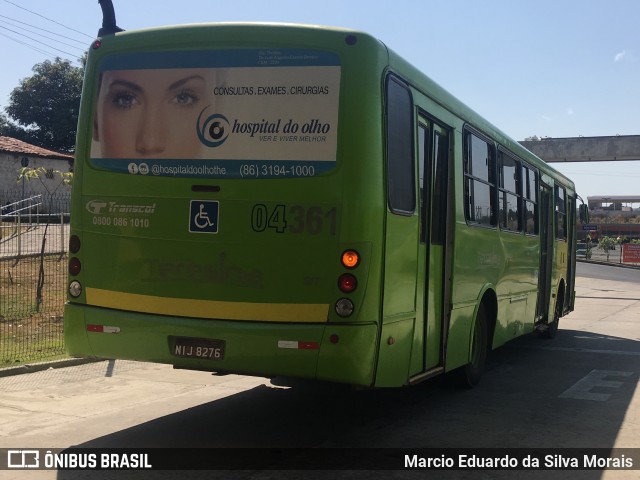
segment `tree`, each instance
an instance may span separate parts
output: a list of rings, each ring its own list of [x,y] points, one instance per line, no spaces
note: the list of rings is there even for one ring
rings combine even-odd
[[[57,170],[53,171],[60,176],[60,180],[53,190],[50,190],[42,180],[42,176],[46,175],[47,171],[44,167],[34,168],[24,167],[19,170],[18,182],[23,179],[29,181],[36,179],[40,181],[42,185],[49,195],[48,202],[49,200],[48,212],[51,212],[51,206],[54,194],[63,185],[70,185],[73,180],[73,172],[65,173]],[[45,278],[45,267],[44,260],[48,229],[50,224],[50,215],[45,226],[44,232],[42,236],[40,256],[39,257],[39,271],[36,292],[36,311],[40,312],[40,307],[43,301],[43,294]]]
[[[612,237],[604,236],[600,237],[598,247],[606,252],[607,258],[607,263],[609,260],[610,251],[614,249],[616,244],[619,244],[618,240]]]
[[[5,136],[20,139],[18,140],[28,141],[24,131],[19,127],[9,120],[5,114],[0,113],[0,136]]]
[[[11,133],[11,128],[16,128],[18,133],[13,135],[42,147],[58,151],[73,151],[75,147],[75,139],[84,71],[84,67],[74,67],[70,61],[57,58],[53,61],[47,60],[32,67],[34,75],[21,80],[19,86],[12,91],[9,98],[9,104],[5,109],[10,121],[0,118],[0,131],[6,130]]]

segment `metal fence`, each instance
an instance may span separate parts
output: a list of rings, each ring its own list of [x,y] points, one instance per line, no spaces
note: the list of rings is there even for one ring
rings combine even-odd
[[[70,199],[68,194],[48,195],[17,196],[15,192],[0,192],[1,207],[0,226],[0,368],[55,358],[63,355],[63,312],[67,274],[67,248],[69,233],[69,211]]]

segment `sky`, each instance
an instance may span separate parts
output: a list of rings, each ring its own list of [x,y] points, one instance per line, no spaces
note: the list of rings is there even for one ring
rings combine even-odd
[[[235,0],[231,2],[212,2],[208,0],[182,0],[173,4],[167,0],[113,0],[118,25],[126,30],[173,24],[238,21],[292,22],[346,27],[364,31],[378,38],[480,114],[518,141],[532,136],[553,138],[587,136],[640,135],[640,2],[632,0],[396,0],[390,3],[368,0],[324,0],[320,1],[280,0]],[[34,65],[57,56],[76,62],[101,27],[102,15],[97,0],[0,0],[0,48],[3,66],[0,78],[0,110],[7,106],[9,93],[31,74]],[[640,195],[640,162],[596,162],[553,165],[574,180],[581,197],[616,195]]]

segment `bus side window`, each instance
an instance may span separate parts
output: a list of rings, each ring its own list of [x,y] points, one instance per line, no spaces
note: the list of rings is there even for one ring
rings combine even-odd
[[[566,206],[566,192],[564,188],[560,186],[556,185],[555,190],[555,210],[556,216],[555,220],[556,224],[556,238],[566,240],[566,219],[567,215]]]
[[[486,141],[473,133],[466,131],[465,136],[464,170],[465,178],[465,217],[468,222],[488,226],[497,226],[496,192],[496,167],[494,147]]]
[[[387,81],[387,115],[386,124],[388,192],[388,201],[390,210],[395,214],[412,215],[416,206],[415,183],[415,167],[413,133],[413,103],[410,90],[394,76],[388,76]]]
[[[499,219],[501,228],[512,231],[522,231],[521,193],[520,178],[519,172],[520,168],[520,162],[503,151],[498,151],[499,175]]]
[[[523,204],[524,226],[525,233],[528,234],[534,235],[539,233],[538,227],[537,208],[537,174],[534,170],[524,164],[522,167],[522,184]]]

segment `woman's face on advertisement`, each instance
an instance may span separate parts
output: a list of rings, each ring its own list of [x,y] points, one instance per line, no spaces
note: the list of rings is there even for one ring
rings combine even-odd
[[[208,98],[207,83],[204,70],[150,70],[106,71],[103,75],[99,96],[94,138],[100,142],[103,158],[199,158],[202,146],[197,136],[197,118],[202,109],[210,103]]]

